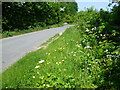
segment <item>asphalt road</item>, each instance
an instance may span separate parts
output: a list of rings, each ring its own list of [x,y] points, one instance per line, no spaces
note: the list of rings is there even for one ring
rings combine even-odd
[[[0,44],[2,44],[2,71],[3,71],[9,67],[11,65],[22,57],[27,53],[35,49],[36,48],[51,37],[55,35],[56,34],[61,33],[59,32],[64,32],[66,29],[67,28],[71,26],[74,26],[72,25],[66,25],[62,27],[53,28],[40,31],[32,32],[33,33],[24,34],[8,38],[1,39],[0,42],[3,42],[1,43]]]

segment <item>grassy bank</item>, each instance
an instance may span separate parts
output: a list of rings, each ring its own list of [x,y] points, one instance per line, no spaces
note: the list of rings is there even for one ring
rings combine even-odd
[[[85,57],[90,51],[90,49],[84,49],[84,47],[80,46],[80,43],[82,39],[82,34],[80,34],[78,30],[74,27],[72,27],[68,29],[67,30],[57,41],[55,41],[51,44],[45,49],[41,50],[38,50],[34,52],[30,53],[26,56],[20,60],[3,73],[3,87],[15,88],[20,87],[62,87],[76,87],[74,86],[81,87],[90,87],[88,88],[96,87],[96,86],[92,84],[92,81],[96,79],[92,76],[90,74],[88,78],[88,74],[87,76],[88,71],[84,71],[87,66],[85,65],[87,61],[85,61],[88,57],[89,56]],[[42,60],[46,61],[42,63],[37,63]],[[92,53],[91,51],[92,56],[94,55],[93,51]],[[89,79],[94,78],[91,80]],[[98,72],[93,72],[96,73]],[[82,70],[81,68],[82,66]]]
[[[23,30],[19,30],[17,29],[13,31],[6,31],[1,34],[0,35],[0,40],[2,38],[11,37],[17,35],[28,33],[41,30],[52,28],[59,27],[65,25],[63,23],[59,23],[59,24],[52,25],[41,27],[35,27]]]
[[[99,16],[99,12],[94,11],[96,12],[89,13],[91,12],[82,12],[78,13],[78,17],[81,19],[78,19],[78,25],[73,27],[68,28],[62,35],[54,36],[59,38],[51,43],[45,48],[40,48],[39,50],[32,52],[28,54],[9,68],[5,71],[2,74],[2,87],[5,88],[46,88],[50,87],[57,88],[88,88],[109,89],[119,89],[120,87],[120,72],[119,74],[120,68],[120,48],[119,44],[118,39],[112,40],[113,37],[115,37],[120,34],[116,29],[116,31],[109,27],[109,24],[105,22],[102,22],[98,20]],[[49,43],[53,39],[50,39]],[[120,38],[119,36],[116,38]],[[42,45],[46,45],[46,42],[45,44]]]

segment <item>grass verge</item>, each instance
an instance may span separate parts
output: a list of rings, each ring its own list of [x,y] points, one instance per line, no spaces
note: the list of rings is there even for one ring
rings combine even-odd
[[[96,70],[98,65],[96,62],[98,61],[96,60],[95,60],[95,52],[90,49],[84,49],[84,47],[80,45],[81,42],[83,38],[81,37],[83,36],[81,32],[74,27],[72,27],[68,29],[63,34],[58,40],[52,42],[46,49],[42,49],[42,48],[36,51],[32,52],[28,54],[20,60],[14,64],[12,66],[2,73],[2,87],[5,88],[43,88],[47,87],[64,88],[71,88],[75,87],[88,88],[93,88],[97,87],[96,85],[91,82],[96,81],[96,78],[98,74],[98,71]],[[93,69],[94,71],[95,72],[88,71],[90,70],[89,68]],[[95,61],[92,61],[91,63],[91,58],[92,60],[94,59]],[[41,61],[43,61],[43,63],[38,63]],[[94,65],[94,68],[91,66]]]
[[[89,26],[85,24],[82,26],[80,25],[68,28],[59,38],[48,45],[45,49],[41,48],[39,50],[32,52],[28,54],[5,71],[2,74],[2,88],[46,88],[50,87],[57,88],[101,88],[102,86],[105,88],[113,88],[119,87],[119,81],[116,80],[119,79],[119,73],[117,73],[119,69],[119,52],[113,50],[116,48],[113,43],[106,42],[106,39],[102,42],[97,39],[98,35],[94,34],[93,32],[97,32],[101,27],[90,29],[85,29]],[[51,39],[48,43],[52,41]]]

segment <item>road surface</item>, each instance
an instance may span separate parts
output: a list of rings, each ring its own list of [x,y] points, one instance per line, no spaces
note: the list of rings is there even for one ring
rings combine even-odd
[[[3,42],[1,43],[0,44],[2,44],[2,71],[3,71],[9,67],[11,65],[22,57],[27,53],[35,49],[36,48],[51,37],[55,35],[56,34],[61,33],[59,32],[64,32],[66,29],[67,28],[71,26],[74,26],[72,25],[66,25],[62,27],[53,28],[40,31],[32,32],[33,33],[24,34],[8,38],[1,39],[0,42]]]

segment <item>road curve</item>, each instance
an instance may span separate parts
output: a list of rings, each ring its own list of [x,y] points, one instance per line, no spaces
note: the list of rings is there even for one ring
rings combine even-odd
[[[2,44],[2,71],[3,71],[9,67],[11,65],[22,57],[27,53],[35,49],[36,48],[51,37],[55,35],[56,34],[61,33],[59,32],[63,32],[69,27],[74,25],[66,25],[62,27],[53,28],[40,31],[38,31],[30,33],[20,35],[8,38],[1,39],[0,42],[3,42],[1,43],[0,44]]]

